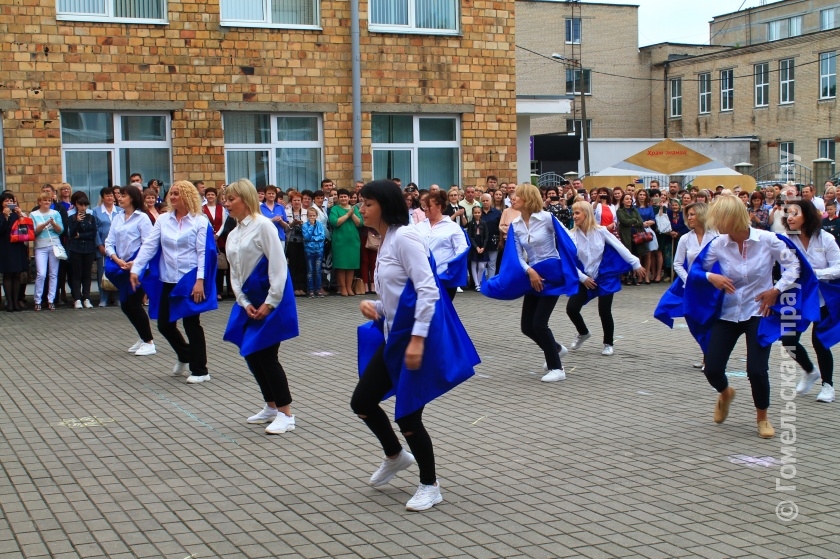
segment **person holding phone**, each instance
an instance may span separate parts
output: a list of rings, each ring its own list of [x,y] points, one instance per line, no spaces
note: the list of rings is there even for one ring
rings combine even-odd
[[[6,312],[13,312],[21,311],[25,308],[18,298],[21,282],[21,273],[27,270],[29,262],[27,243],[11,242],[11,234],[13,226],[20,218],[25,216],[18,205],[14,196],[11,192],[4,192],[0,198],[0,205],[2,209],[0,216],[0,272],[3,276],[3,288],[6,299]]]
[[[289,203],[286,208],[286,220],[289,225],[285,250],[288,261],[289,273],[291,277],[295,296],[305,296],[307,285],[306,261],[302,231],[302,226],[306,219],[306,211],[302,206],[302,194],[295,189],[288,192]]]
[[[61,245],[61,234],[64,230],[61,214],[56,210],[50,208],[53,203],[52,197],[49,193],[42,192],[38,198],[39,209],[29,215],[35,225],[35,257],[36,265],[35,300],[35,310],[40,312],[47,274],[49,274],[49,281],[47,289],[47,303],[49,311],[56,311],[55,300],[58,282],[59,260],[53,248],[54,245]]]

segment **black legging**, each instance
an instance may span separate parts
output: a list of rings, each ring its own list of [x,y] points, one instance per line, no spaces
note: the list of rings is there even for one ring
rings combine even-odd
[[[534,341],[544,352],[546,363],[548,370],[555,370],[562,369],[562,364],[558,352],[559,347],[548,324],[551,315],[559,298],[558,296],[541,296],[530,294],[524,296],[521,318],[521,332]]]
[[[21,272],[7,272],[3,274],[3,289],[6,299],[6,309],[12,311],[17,309],[17,302],[20,300],[18,295],[21,285]]]
[[[807,352],[800,342],[802,332],[794,332],[786,335],[781,338],[782,344],[794,360],[803,368],[805,372],[810,373],[814,370],[814,366],[809,357]],[[816,336],[816,323],[812,328],[812,342],[816,355],[822,380],[825,383],[833,386],[833,356],[831,350],[823,345]],[[828,317],[828,308],[825,304],[821,309],[821,319],[824,320]]]
[[[120,301],[120,308],[135,329],[141,339],[146,343],[152,342],[153,338],[149,318],[143,306],[143,301],[145,293],[141,287],[138,287],[136,291],[130,294],[125,301]],[[103,297],[107,297],[107,293],[103,293]]]
[[[445,291],[448,296],[450,301],[454,301],[455,295],[456,297],[458,287],[447,287],[446,286]]]
[[[386,456],[393,456],[401,452],[402,447],[385,412],[380,407],[381,399],[392,389],[392,383],[383,358],[384,343],[378,350],[367,366],[358,383],[351,399],[351,408],[356,415],[364,416],[363,420],[371,431],[379,440]],[[432,441],[422,422],[423,407],[420,409],[396,420],[419,467],[421,485],[432,485],[436,482],[435,465]]]
[[[753,398],[755,406],[758,410],[765,410],[769,408],[770,398],[770,387],[768,371],[768,364],[772,346],[761,346],[758,341],[758,330],[761,318],[755,316],[743,322],[733,322],[722,320],[718,320],[713,324],[710,335],[709,345],[710,351],[706,353],[704,373],[710,385],[720,393],[728,387],[728,380],[725,373],[727,364],[731,354],[741,335],[745,334],[747,346],[747,374],[751,385]]]
[[[272,402],[279,408],[289,405],[292,401],[287,378],[284,370],[278,359],[278,353],[280,344],[279,342],[264,349],[245,356],[246,363],[256,379],[262,393],[265,402]]]
[[[566,313],[576,328],[578,333],[582,335],[590,333],[581,314],[581,310],[587,302],[588,294],[588,290],[585,285],[581,283],[579,287],[578,293],[569,298],[566,309]],[[598,310],[603,332],[603,343],[609,345],[613,345],[614,341],[614,320],[611,312],[611,308],[614,294],[598,296]]]
[[[83,253],[72,251],[68,251],[70,267],[70,283],[72,296],[74,301],[86,300],[90,298],[91,272],[93,263],[96,256],[94,252],[87,253]]]
[[[195,315],[183,318],[183,324],[189,344],[184,339],[177,327],[176,322],[170,322],[169,297],[176,284],[164,283],[161,295],[158,318],[158,329],[177,354],[180,363],[189,363],[189,369],[192,376],[203,376],[208,374],[206,351],[206,343],[203,329],[200,323],[200,315]]]

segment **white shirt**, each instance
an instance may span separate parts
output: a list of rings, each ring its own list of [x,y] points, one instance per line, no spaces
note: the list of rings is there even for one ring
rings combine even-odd
[[[374,277],[375,289],[380,298],[375,304],[377,312],[385,318],[385,333],[386,339],[392,326],[402,293],[409,279],[413,282],[417,297],[412,335],[426,337],[435,311],[435,305],[440,296],[440,292],[435,281],[428,259],[428,250],[416,228],[405,226],[399,227],[391,226],[383,239],[378,253]]]
[[[135,210],[128,218],[125,213],[118,214],[112,218],[109,234],[105,241],[105,247],[106,255],[110,258],[114,255],[124,260],[132,257],[141,245],[144,238],[148,237],[153,227],[149,216],[144,212]]]
[[[815,196],[810,200],[814,205],[820,213],[825,213],[826,209],[825,208],[825,203],[823,199]]]
[[[179,221],[175,216],[175,210],[160,215],[148,236],[144,239],[139,253],[132,266],[131,273],[140,275],[160,247],[161,251],[160,266],[160,280],[165,283],[177,283],[185,275],[197,267],[197,279],[204,279],[205,268],[204,266],[208,221],[204,214],[191,215],[187,214]]]
[[[526,225],[521,215],[517,216],[511,223],[515,232],[515,244],[522,268],[526,271],[533,265],[539,262],[553,258],[560,258],[556,245],[555,232],[553,222],[553,217],[549,212],[541,211],[530,215],[529,224]]]
[[[434,257],[438,274],[446,270],[448,263],[468,249],[466,237],[462,228],[446,216],[433,226],[428,218],[414,225],[428,249]]]
[[[635,256],[604,227],[598,226],[586,233],[576,227],[569,233],[576,246],[578,257],[584,267],[584,271],[578,270],[578,276],[582,283],[588,278],[597,279],[600,265],[602,261],[605,245],[610,244],[626,262],[632,265],[634,270],[641,268],[640,260]]]
[[[817,234],[811,237],[807,251],[803,246],[800,235],[787,232],[788,237],[806,256],[818,280],[823,281],[828,281],[840,278],[840,248],[830,233],[820,230]],[[820,307],[825,304],[822,294],[818,289]]]
[[[231,285],[237,298],[237,303],[245,309],[251,304],[246,295],[240,290],[263,256],[268,257],[270,286],[268,294],[264,303],[276,308],[282,298],[288,272],[287,264],[282,243],[279,239],[275,224],[263,215],[245,217],[229,234],[226,243],[226,255],[229,261]]]
[[[716,261],[720,264],[723,275],[730,279],[735,287],[735,294],[724,294],[721,319],[732,322],[742,322],[759,315],[760,304],[754,300],[757,295],[774,287],[782,292],[788,289],[799,277],[800,267],[798,259],[782,240],[777,237],[775,233],[750,228],[748,237],[744,243],[744,254],[739,251],[738,243],[730,240],[729,235],[721,235],[710,242],[709,250],[703,263],[703,268],[708,271]],[[772,277],[773,264],[778,261],[782,266],[782,278],[773,286]]]
[[[689,269],[697,256],[707,244],[717,236],[717,233],[706,230],[701,241],[698,242],[697,237],[694,231],[690,231],[679,239],[676,251],[673,260],[673,266],[676,273],[682,280],[685,283],[687,279]],[[688,259],[686,268],[682,265],[686,259]]]

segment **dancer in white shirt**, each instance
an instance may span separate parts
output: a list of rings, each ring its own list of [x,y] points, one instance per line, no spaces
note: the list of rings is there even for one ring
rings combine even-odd
[[[464,255],[469,249],[463,229],[442,213],[446,205],[446,194],[440,191],[428,195],[426,218],[414,226],[418,231],[435,260],[438,275],[442,276],[451,262]],[[452,278],[452,282],[448,286],[446,282],[442,282],[451,301],[455,298],[457,288],[465,283],[463,278]]]

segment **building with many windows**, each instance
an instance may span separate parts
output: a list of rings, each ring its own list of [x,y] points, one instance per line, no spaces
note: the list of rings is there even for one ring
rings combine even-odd
[[[782,0],[716,16],[710,21],[710,44],[737,47],[749,46],[836,28],[840,26],[840,0]]]
[[[103,185],[126,184],[130,173],[140,172],[145,180],[202,179],[217,186],[246,176],[258,184],[315,189],[326,176],[347,187],[356,179],[396,177],[422,185],[483,184],[486,174],[513,174],[516,166],[516,114],[513,0],[494,2],[375,0],[360,3],[362,177],[354,176],[353,157],[350,3],[324,0],[20,0],[0,8],[2,86],[0,91],[3,185],[32,201],[41,183],[69,182],[75,189],[96,193]]]

